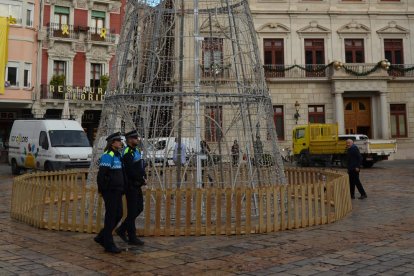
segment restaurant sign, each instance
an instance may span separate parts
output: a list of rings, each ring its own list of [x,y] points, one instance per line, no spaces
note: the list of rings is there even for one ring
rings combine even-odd
[[[104,101],[105,92],[103,88],[99,87],[84,87],[65,85],[47,85],[47,98],[60,99],[91,101]]]

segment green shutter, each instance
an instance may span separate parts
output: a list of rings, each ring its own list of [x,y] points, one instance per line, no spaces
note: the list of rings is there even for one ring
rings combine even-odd
[[[92,13],[92,17],[98,18],[102,18],[105,19],[105,12],[101,11],[94,11],[93,9]]]
[[[58,14],[65,14],[69,15],[70,11],[69,7],[55,6],[54,12]]]

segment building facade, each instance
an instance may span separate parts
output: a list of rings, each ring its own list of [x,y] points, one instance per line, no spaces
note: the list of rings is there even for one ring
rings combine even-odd
[[[118,41],[121,27],[122,9],[123,2],[108,0],[84,1],[49,0],[44,2],[42,9],[41,26],[38,37],[40,50],[40,67],[38,83],[38,88],[32,110],[35,117],[42,118],[59,118],[66,117],[78,120],[82,125],[87,133],[89,138],[92,142],[97,129],[112,60],[114,59],[116,45]],[[69,114],[62,114],[64,103],[69,104]]]
[[[6,66],[5,81],[5,90],[4,94],[0,94],[0,150],[5,152],[5,146],[9,138],[9,133],[14,120],[17,118],[31,116],[31,110],[36,89],[35,89],[37,74],[37,55],[38,51],[37,42],[37,30],[39,26],[39,6],[36,1],[26,0],[11,1],[9,0],[0,0],[0,16],[9,18],[10,22],[8,44],[8,61]],[[2,160],[7,154],[2,154]]]
[[[274,117],[280,141],[282,146],[291,146],[291,129],[297,124],[312,122],[338,123],[340,133],[363,133],[372,138],[397,139],[398,145],[398,152],[395,158],[411,158],[414,151],[414,44],[414,1],[406,0],[255,0],[250,2],[266,77],[274,108]]]

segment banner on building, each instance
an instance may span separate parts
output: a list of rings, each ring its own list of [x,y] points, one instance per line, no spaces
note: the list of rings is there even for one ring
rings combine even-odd
[[[9,30],[8,18],[4,17],[0,17],[0,94],[4,94],[5,86],[5,73],[6,67],[8,60],[8,28]]]

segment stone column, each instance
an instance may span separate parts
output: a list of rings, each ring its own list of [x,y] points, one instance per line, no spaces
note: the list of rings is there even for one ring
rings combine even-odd
[[[343,91],[335,91],[335,106],[336,118],[338,125],[338,133],[341,134],[345,134],[344,115],[344,108],[343,95]]]
[[[387,92],[385,91],[380,91],[380,105],[381,127],[381,133],[382,139],[389,139],[390,136],[389,131],[390,127],[389,122],[388,110],[387,99]]]
[[[38,105],[33,105],[33,106],[31,111],[35,119],[40,119],[44,118],[44,116],[46,112],[46,108],[42,108]]]

